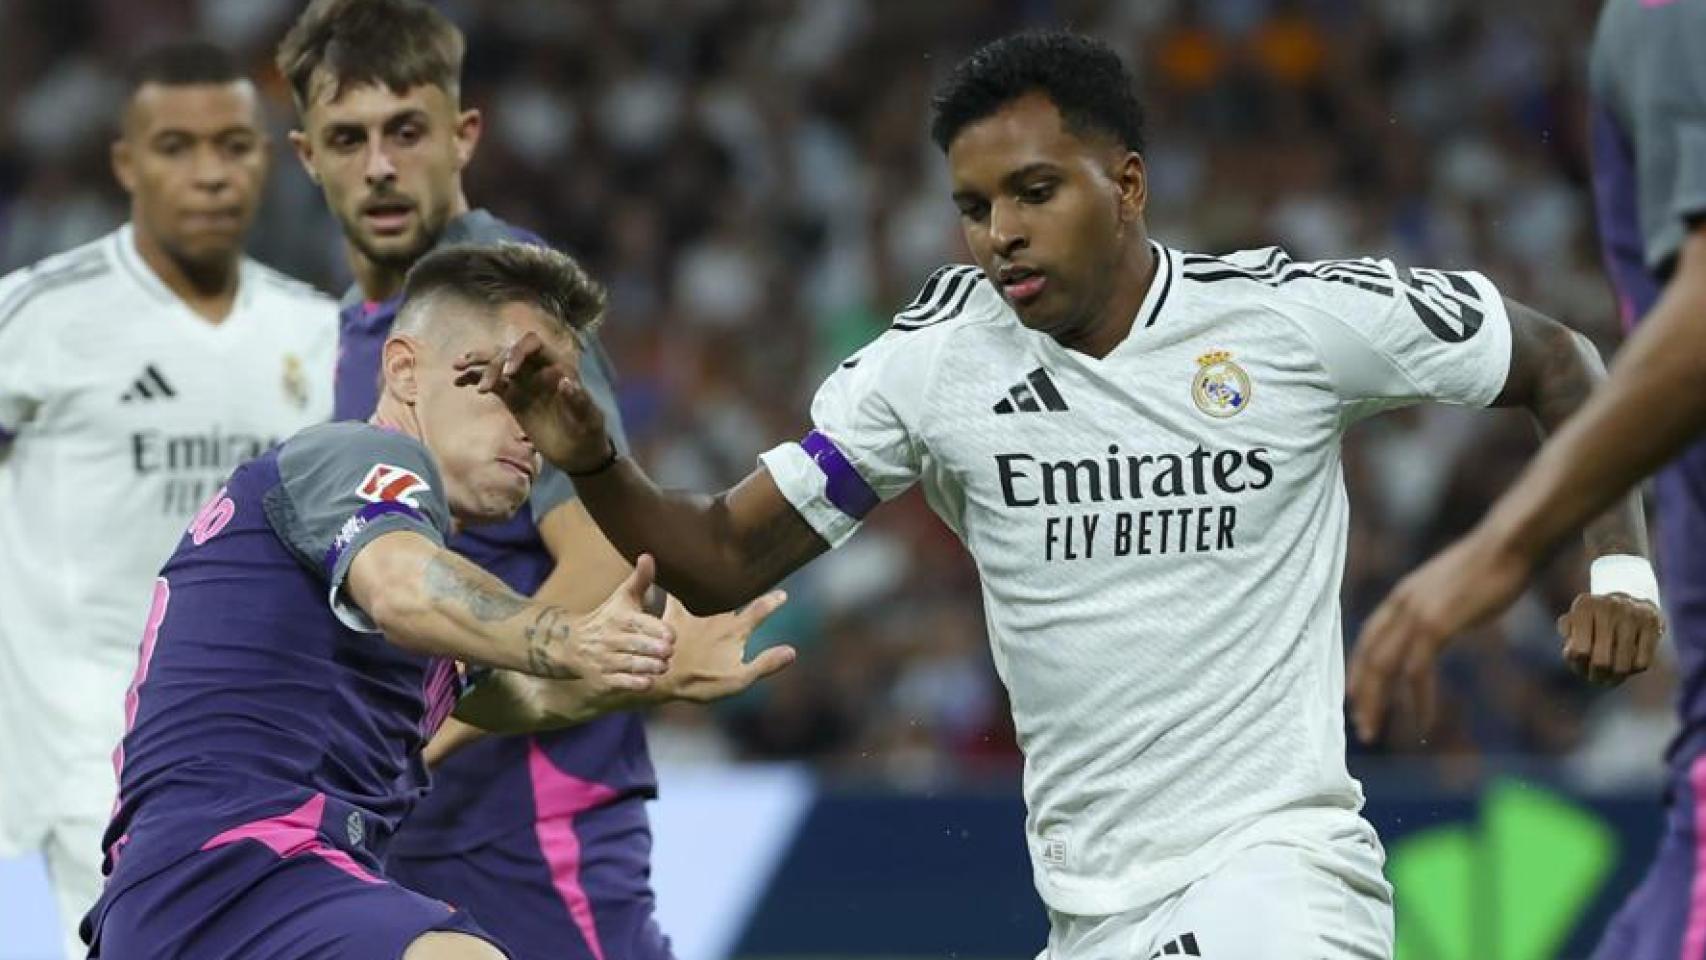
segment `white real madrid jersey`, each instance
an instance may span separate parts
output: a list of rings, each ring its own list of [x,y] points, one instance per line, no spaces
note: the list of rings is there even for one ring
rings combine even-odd
[[[1500,393],[1508,373],[1511,336],[1502,297],[1481,274],[1401,269],[1384,260],[1296,263],[1276,248],[1209,258],[1156,247],[1157,274],[1128,337],[1103,360],[1075,352],[1024,326],[975,267],[944,267],[889,330],[830,375],[813,402],[814,432],[762,456],[785,496],[830,544],[843,543],[869,509],[920,481],[931,506],[964,540],[979,568],[995,665],[1008,689],[1025,764],[1028,842],[1040,895],[1058,911],[1092,916],[1131,909],[1197,878],[1231,850],[1262,840],[1364,834],[1360,787],[1346,772],[1343,733],[1343,652],[1338,599],[1348,531],[1339,438],[1351,421],[1379,409],[1425,399],[1485,406]]]
[[[122,701],[136,658],[154,576],[195,512],[236,464],[308,425],[329,418],[336,345],[336,306],[329,298],[256,262],[244,261],[233,311],[221,323],[210,323],[187,308],[141,260],[129,227],[0,279],[0,771],[0,843],[59,813],[110,812],[111,784],[90,788],[85,771],[106,769],[122,728]]]

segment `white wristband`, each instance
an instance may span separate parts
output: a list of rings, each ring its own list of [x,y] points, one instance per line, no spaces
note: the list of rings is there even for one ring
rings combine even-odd
[[[1658,606],[1660,602],[1659,590],[1654,571],[1646,558],[1634,555],[1617,554],[1601,556],[1595,559],[1590,566],[1590,593],[1597,595],[1621,593],[1639,600],[1644,600]]]

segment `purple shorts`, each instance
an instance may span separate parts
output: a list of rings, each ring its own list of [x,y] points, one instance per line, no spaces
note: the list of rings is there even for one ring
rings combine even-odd
[[[331,843],[316,829],[319,817],[291,815],[229,831],[165,868],[129,877],[121,866],[85,922],[85,938],[91,941],[90,957],[118,960],[223,960],[234,957],[262,960],[397,960],[417,937],[432,931],[460,932],[486,940],[508,955],[506,948],[464,912],[400,885],[372,869],[367,856],[355,857]]]
[[[1706,955],[1706,870],[1702,870],[1702,844],[1706,834],[1706,754],[1673,773],[1672,788],[1667,803],[1667,825],[1654,860],[1644,878],[1610,922],[1593,956],[1597,960],[1692,960]]]
[[[616,797],[608,788],[561,773],[535,745],[528,757],[533,809],[517,812],[518,827],[496,833],[477,846],[425,857],[420,849],[392,853],[385,864],[388,875],[411,888],[464,909],[504,943],[514,960],[672,960],[671,946],[654,919],[655,899],[648,882],[651,839],[643,796]]]

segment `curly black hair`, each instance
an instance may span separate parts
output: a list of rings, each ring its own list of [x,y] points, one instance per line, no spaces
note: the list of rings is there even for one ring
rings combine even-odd
[[[1060,112],[1068,128],[1078,135],[1097,134],[1111,138],[1134,152],[1143,153],[1144,114],[1136,96],[1132,77],[1114,49],[1095,39],[1069,32],[1022,32],[983,45],[955,67],[933,96],[932,138],[944,153],[965,126],[985,118],[1027,93],[1039,92],[1047,96]]]

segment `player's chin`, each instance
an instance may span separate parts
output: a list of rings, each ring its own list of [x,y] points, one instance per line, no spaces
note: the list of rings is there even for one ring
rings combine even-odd
[[[526,502],[531,484],[518,484],[510,477],[482,477],[480,481],[470,485],[463,496],[453,503],[453,512],[463,524],[475,526],[505,522],[514,516]]]
[[[176,238],[171,247],[180,259],[192,265],[211,267],[226,263],[241,253],[246,233],[241,229],[227,230],[203,230],[187,231]]]
[[[484,496],[459,518],[466,524],[473,526],[501,523],[511,519],[517,512],[525,501],[525,496],[519,498],[503,496]]]
[[[361,250],[372,260],[407,267],[425,253],[429,244],[426,240],[422,229],[417,224],[399,233],[377,233],[367,229],[362,230]]]
[[[531,480],[517,475],[506,467],[504,478],[495,482],[485,498],[497,515],[495,519],[507,519],[518,511],[527,501],[531,488]]]
[[[1046,290],[1042,297],[1026,302],[1008,301],[1015,315],[1023,326],[1040,333],[1054,335],[1070,325],[1057,307],[1047,300]]]

